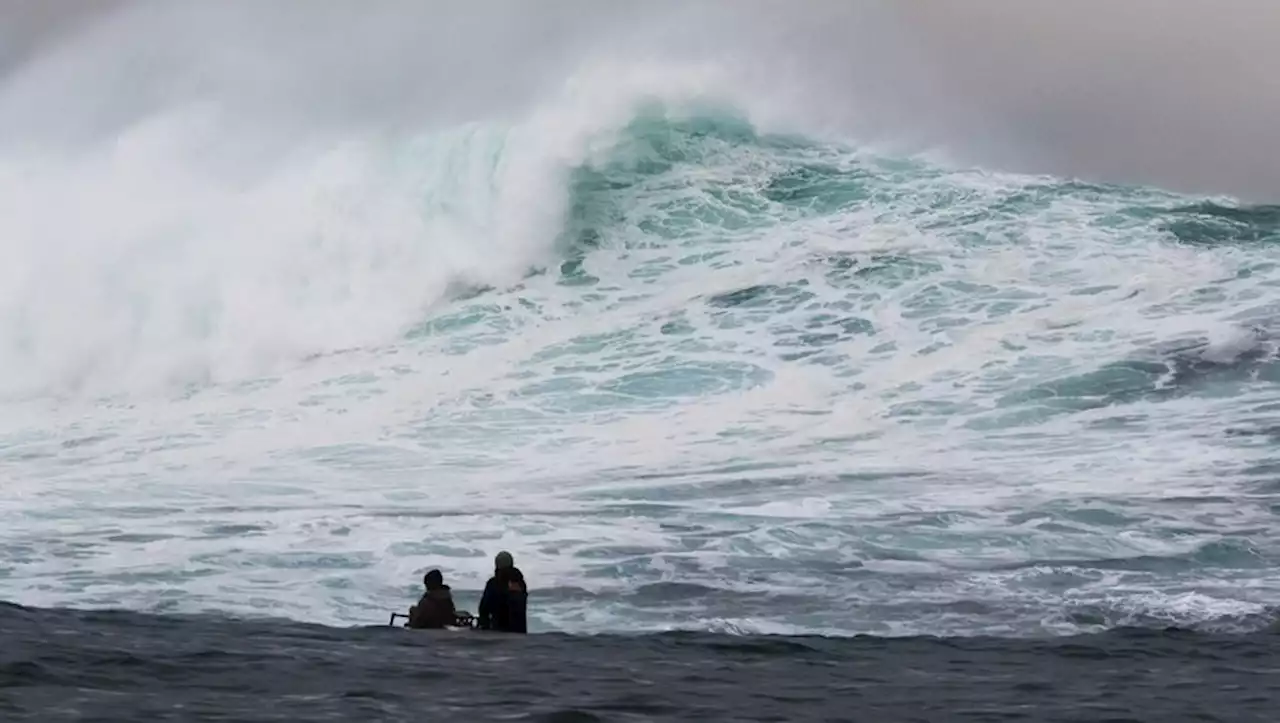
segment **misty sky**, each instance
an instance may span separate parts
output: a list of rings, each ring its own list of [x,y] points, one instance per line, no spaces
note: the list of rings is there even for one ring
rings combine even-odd
[[[525,61],[538,54],[566,59],[579,36],[636,33],[685,35],[722,59],[762,55],[793,71],[795,95],[825,109],[830,121],[877,140],[906,140],[943,150],[959,160],[1014,170],[1158,184],[1179,190],[1232,194],[1259,201],[1280,202],[1280,44],[1273,41],[1280,24],[1280,3],[1257,0],[1077,0],[1072,3],[999,0],[866,2],[729,2],[673,5],[670,22],[661,3],[629,8],[579,0],[557,0],[523,5],[497,0],[464,4],[366,3],[229,4],[242,19],[213,27],[181,28],[174,12],[161,21],[139,12],[134,37],[125,28],[113,36],[118,55],[136,54],[141,43],[165,37],[205,53],[190,39],[211,38],[207,47],[224,55],[245,49],[246,67],[269,64],[272,52],[319,55],[330,42],[306,38],[308,23],[279,22],[280,15],[363,13],[385,19],[352,34],[353,54],[300,80],[276,71],[275,86],[311,84],[300,98],[322,103],[325,92],[358,97],[367,108],[411,93],[409,75],[390,70],[402,53],[405,67],[444,66],[446,54],[491,40],[493,61],[465,63],[439,71],[442,80],[480,92],[487,81],[494,97],[505,97],[533,83],[539,64]],[[22,70],[69,38],[71,32],[130,0],[88,0],[73,3],[0,0],[0,108]],[[65,98],[49,90],[38,99],[51,105],[95,102],[67,88]],[[356,79],[359,67],[361,52],[385,71]],[[83,82],[91,86],[100,57],[83,63]],[[688,30],[694,17],[717,25],[721,31]],[[30,88],[9,103],[14,109],[31,106]],[[207,25],[212,11],[206,4],[189,23]],[[260,29],[296,34],[286,43]],[[251,22],[254,15],[275,17],[276,25]],[[468,25],[459,13],[473,13],[484,19]],[[333,76],[355,62],[350,79]]]
[[[969,114],[951,129],[979,138],[985,127],[1014,141],[1002,150],[999,135],[984,141],[985,151],[1008,162],[1058,172],[1149,180],[1192,189],[1240,193],[1271,202],[1280,202],[1280,42],[1280,3],[1248,0],[1074,0],[1068,3],[967,0],[962,3],[902,2],[897,12],[920,40],[925,74],[971,100]]]

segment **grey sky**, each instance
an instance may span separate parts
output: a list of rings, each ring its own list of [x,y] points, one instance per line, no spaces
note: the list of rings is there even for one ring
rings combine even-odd
[[[918,41],[922,60],[918,71],[949,90],[949,102],[964,107],[938,135],[970,143],[974,154],[1032,169],[1157,181],[1187,188],[1229,191],[1280,202],[1280,4],[1269,0],[1074,0],[1067,2],[972,0],[956,3],[906,1],[896,6],[901,25]]]
[[[43,45],[53,41],[64,32],[118,6],[122,0],[74,0],[63,2],[56,0],[0,0],[0,73],[24,59]]]
[[[311,122],[403,121],[494,111],[533,98],[584,60],[609,50],[650,48],[655,56],[703,55],[736,65],[761,81],[761,91],[788,96],[813,117],[873,140],[911,141],[917,147],[939,147],[961,160],[1017,170],[1159,184],[1181,190],[1238,194],[1253,200],[1280,201],[1280,42],[1280,3],[1263,0],[970,0],[766,1],[610,3],[593,0],[453,2],[168,2],[144,6],[130,0],[59,2],[0,1],[0,134],[12,138],[107,129],[196,92],[214,92],[247,112]],[[69,32],[113,7],[132,5],[134,11],[70,42]]]

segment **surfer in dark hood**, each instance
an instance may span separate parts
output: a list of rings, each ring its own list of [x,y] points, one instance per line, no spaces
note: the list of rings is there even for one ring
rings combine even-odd
[[[477,624],[480,629],[519,633],[527,633],[526,611],[528,591],[522,572],[514,566],[512,554],[503,550],[496,555],[494,576],[489,579],[485,587],[479,607]]]
[[[423,580],[426,590],[417,605],[410,607],[408,628],[442,628],[455,624],[459,614],[455,607],[450,586],[444,584],[442,573],[437,569],[432,569],[424,575]]]

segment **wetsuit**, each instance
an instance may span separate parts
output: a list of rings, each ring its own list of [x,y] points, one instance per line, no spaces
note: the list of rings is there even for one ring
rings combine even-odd
[[[479,629],[518,633],[527,633],[526,611],[528,592],[522,575],[517,568],[511,567],[498,570],[487,582],[480,602],[477,621]]]

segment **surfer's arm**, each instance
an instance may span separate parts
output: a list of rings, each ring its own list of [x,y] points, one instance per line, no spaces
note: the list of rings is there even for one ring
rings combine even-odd
[[[493,609],[493,603],[494,589],[496,586],[495,580],[491,578],[486,584],[479,604],[477,621],[480,628],[488,628],[490,623]]]

